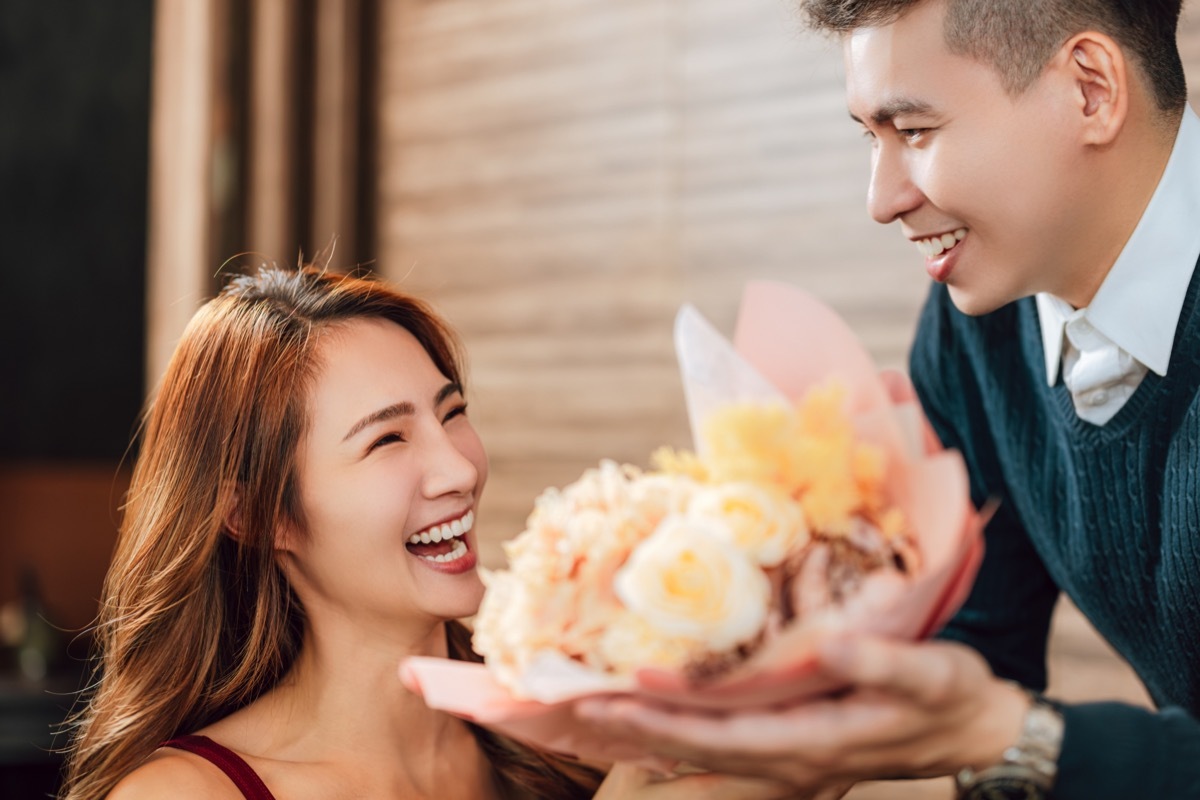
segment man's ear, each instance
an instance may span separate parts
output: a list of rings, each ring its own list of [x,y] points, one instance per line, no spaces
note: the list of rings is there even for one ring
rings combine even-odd
[[[1121,47],[1109,36],[1089,30],[1072,37],[1061,49],[1080,114],[1085,144],[1104,146],[1114,142],[1124,126],[1129,113],[1131,75],[1128,62]]]

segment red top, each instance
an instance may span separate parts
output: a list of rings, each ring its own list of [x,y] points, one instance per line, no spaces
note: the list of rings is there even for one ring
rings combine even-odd
[[[231,750],[202,735],[186,735],[166,741],[162,746],[184,750],[200,756],[214,764],[231,779],[247,800],[276,800],[261,779],[243,759]]]

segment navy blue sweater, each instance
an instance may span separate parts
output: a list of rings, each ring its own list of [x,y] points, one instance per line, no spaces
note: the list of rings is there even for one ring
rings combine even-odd
[[[1079,420],[1063,381],[1048,387],[1036,304],[1031,297],[981,317],[970,318],[955,309],[944,287],[935,285],[924,308],[911,356],[911,372],[921,401],[943,443],[962,451],[969,467],[974,502],[997,497],[1001,507],[986,530],[986,555],[970,598],[940,636],[971,644],[987,658],[996,674],[1041,690],[1046,684],[1046,643],[1052,610],[1061,590],[1067,593],[1107,641],[1132,665],[1160,709],[1156,712],[1117,703],[1068,705],[1056,799],[1200,798],[1200,310],[1200,268],[1196,269],[1183,307],[1166,378],[1150,373],[1124,407],[1103,427]]]

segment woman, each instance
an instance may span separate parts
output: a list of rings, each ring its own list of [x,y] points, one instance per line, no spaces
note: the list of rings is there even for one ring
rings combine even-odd
[[[476,566],[475,515],[488,470],[484,450],[468,419],[457,346],[449,329],[422,303],[371,281],[306,270],[266,269],[237,279],[196,314],[184,334],[145,419],[144,436],[97,624],[99,676],[89,703],[79,715],[62,798],[66,800],[176,798],[497,797],[588,797],[595,792],[602,773],[524,747],[427,708],[395,676],[402,657],[420,654],[472,659],[467,630],[454,619],[475,613],[483,592]],[[769,784],[704,775],[657,783],[638,770],[615,769],[596,797],[682,797],[703,788],[732,796],[778,796]]]

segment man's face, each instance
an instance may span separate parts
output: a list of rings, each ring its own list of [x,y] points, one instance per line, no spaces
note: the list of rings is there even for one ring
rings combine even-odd
[[[868,209],[881,224],[899,220],[904,235],[915,244],[932,279],[946,283],[956,305],[968,314],[982,314],[1037,291],[1056,291],[1072,269],[1073,237],[1078,237],[1079,154],[1071,139],[1070,111],[1064,80],[1044,76],[1017,97],[1009,95],[993,67],[949,51],[943,38],[944,0],[927,0],[889,26],[859,29],[846,37],[844,44],[848,102],[852,116],[863,124],[872,146]]]

